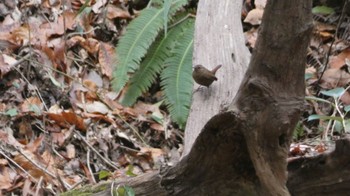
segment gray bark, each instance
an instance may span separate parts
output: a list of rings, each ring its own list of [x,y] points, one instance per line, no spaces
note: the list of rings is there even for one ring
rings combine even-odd
[[[221,111],[225,111],[232,102],[235,96],[243,77],[249,63],[250,54],[245,45],[245,41],[241,21],[241,11],[242,1],[223,0],[219,1],[207,0],[200,0],[198,5],[195,28],[194,50],[193,57],[193,66],[201,64],[210,70],[220,63],[224,66],[218,70],[217,75],[218,80],[211,85],[209,89],[204,87],[194,92],[192,102],[190,114],[188,119],[185,132],[184,151],[183,157],[189,152],[195,140],[205,124],[211,117],[217,114]],[[195,83],[193,92],[200,86]]]

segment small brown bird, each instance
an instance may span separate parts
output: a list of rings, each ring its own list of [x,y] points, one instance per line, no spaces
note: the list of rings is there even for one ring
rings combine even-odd
[[[216,71],[220,68],[221,68],[222,65],[220,65],[216,66],[213,70],[210,71],[201,65],[196,65],[194,68],[192,75],[195,82],[199,84],[200,85],[208,87],[212,84],[214,80],[217,80],[217,78],[215,75]]]

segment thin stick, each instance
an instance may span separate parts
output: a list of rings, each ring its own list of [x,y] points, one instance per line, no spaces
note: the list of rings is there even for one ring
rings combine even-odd
[[[34,180],[34,182],[39,182],[35,179],[37,178],[35,178],[22,167],[18,164],[12,159],[6,155],[3,151],[4,149],[1,148],[0,153],[1,154],[8,160],[23,172]]]
[[[22,155],[30,162],[34,165],[39,169],[53,178],[56,178],[56,176],[52,173],[47,170],[43,167],[37,163],[33,161],[33,160],[23,153],[21,149],[17,147],[16,146],[16,150]]]
[[[338,32],[341,24],[344,18],[345,12],[346,12],[345,10],[347,6],[347,4],[349,0],[346,0],[344,3],[341,15],[337,25],[336,31],[334,35],[334,39],[332,41],[327,54],[326,59],[324,66],[324,68],[317,82],[319,84],[328,66],[329,58],[333,45],[337,37]]]
[[[91,176],[94,184],[96,184],[96,181],[93,174],[90,164],[90,149],[88,149],[87,152],[87,159],[86,157],[87,161],[87,166]]]
[[[30,52],[24,56],[11,65],[9,66],[12,67],[16,67],[17,66],[28,59],[28,57],[29,59],[32,54],[31,52]]]
[[[38,183],[36,187],[36,191],[34,195],[35,196],[39,196],[39,193],[43,179],[43,178],[41,175]]]
[[[117,170],[118,170],[120,169],[109,160],[104,157],[90,144],[89,143],[79,132],[75,130],[74,133],[79,136],[86,145],[93,151],[106,163],[113,168]]]
[[[111,191],[110,195],[113,196],[114,196],[114,186],[115,182],[114,180],[111,184]]]

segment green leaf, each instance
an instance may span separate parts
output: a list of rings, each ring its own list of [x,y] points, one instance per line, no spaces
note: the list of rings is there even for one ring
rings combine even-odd
[[[54,78],[50,72],[48,74],[51,81],[55,86],[62,88],[64,87],[61,83],[56,80],[55,77]]]
[[[89,7],[90,0],[86,0],[85,2],[80,8],[77,15],[79,15],[83,12],[85,8]]]
[[[163,115],[160,111],[159,109],[155,111],[151,114],[151,118],[157,122],[158,123],[162,125],[164,120],[164,116]],[[161,101],[157,102],[159,103],[153,104],[159,108],[162,104],[165,101],[163,100]]]
[[[171,28],[165,37],[163,33],[161,36],[150,48],[147,55],[140,65],[140,69],[136,71],[130,82],[130,85],[125,95],[121,102],[123,105],[130,106],[134,104],[139,96],[144,92],[146,92],[150,87],[156,80],[158,74],[163,70],[164,66],[164,61],[171,56],[171,51],[174,47],[177,40],[180,40],[177,38],[181,35],[185,28],[188,28],[189,25],[193,25],[193,21],[189,20],[185,20],[185,21]]]
[[[308,121],[320,119],[325,120],[333,120],[340,121],[341,123],[342,119],[341,117],[332,116],[328,116],[322,115],[312,114],[314,115],[310,115],[308,118]]]
[[[302,123],[298,122],[293,132],[293,138],[294,140],[298,140],[300,138],[304,135],[304,131]]]
[[[133,169],[134,169],[133,165],[128,165],[128,170],[126,171],[126,175],[131,176],[129,177],[133,177],[137,176],[134,172],[133,174]]]
[[[98,175],[99,180],[105,179],[106,178],[110,176],[111,176],[111,172],[105,170],[101,170],[99,173],[99,177]]]
[[[153,112],[151,116],[151,118],[157,122],[157,123],[162,124],[163,124],[164,118],[163,114],[161,112],[157,111],[155,112]]]
[[[20,87],[19,83],[15,81],[13,81],[12,84],[15,88],[19,89]]]
[[[344,108],[345,113],[346,112],[349,112],[350,110],[350,105],[346,105]]]
[[[166,37],[167,33],[167,24],[168,24],[167,20],[171,4],[171,1],[173,0],[164,0],[164,33]]]
[[[135,192],[131,187],[127,186],[121,186],[123,187],[118,187],[116,190],[116,194],[114,195],[121,196],[135,196]]]
[[[324,94],[324,95],[333,97],[337,98],[341,96],[345,91],[345,89],[343,88],[336,88],[331,90],[325,91],[321,91],[320,93]]]
[[[313,101],[311,100],[323,102],[326,103],[333,104],[333,103],[327,100],[320,98],[312,96],[306,96],[305,98],[306,100],[310,100]]]
[[[35,104],[30,104],[29,109],[29,110],[33,112],[37,115],[41,115],[42,113],[40,108]]]
[[[346,133],[350,133],[350,120],[346,120],[345,123],[345,128],[344,129]]]
[[[333,14],[335,12],[333,8],[325,6],[317,6],[313,8],[312,11],[313,14],[322,14],[326,15]]]
[[[311,78],[312,78],[313,74],[311,73],[305,73],[305,80],[307,80]]]
[[[18,115],[17,110],[18,109],[12,108],[14,109],[10,109],[5,112],[5,115],[9,115],[9,116],[13,117],[17,115]]]
[[[344,128],[341,122],[337,121],[335,121],[334,128],[334,132],[341,133],[342,131],[343,129],[344,131]]]
[[[162,28],[163,28],[164,20],[163,16],[164,12],[164,7],[159,9],[155,8],[148,8],[141,11],[140,15],[130,23],[127,27],[126,33],[121,38],[116,49],[117,53],[117,57],[118,63],[113,73],[114,78],[112,82],[112,86],[115,91],[119,93],[126,83],[129,77],[127,73],[132,73],[139,68],[139,64],[142,58],[146,54],[148,49],[155,39]],[[171,5],[169,12],[169,19],[183,6],[187,4],[187,0],[175,0]]]
[[[126,186],[124,187],[126,192],[128,196],[135,196],[135,191],[130,187]]]
[[[172,120],[179,124],[180,128],[184,128],[188,115],[191,101],[192,93],[193,80],[191,75],[192,71],[192,64],[193,42],[194,25],[189,25],[189,28],[185,30],[179,40],[182,40],[175,47],[173,51],[173,56],[167,59],[165,63],[166,67],[162,73],[161,76],[162,81],[161,82],[162,88],[164,92],[165,98],[165,102],[171,115]],[[193,22],[194,24],[194,19],[191,19]]]

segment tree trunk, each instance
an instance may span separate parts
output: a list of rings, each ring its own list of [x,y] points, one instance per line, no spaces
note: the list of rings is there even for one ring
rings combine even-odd
[[[294,127],[298,120],[304,99],[304,77],[306,54],[306,49],[312,32],[311,0],[286,0],[282,1],[270,0],[266,6],[258,40],[248,69],[241,84],[236,97],[232,99],[237,81],[228,76],[238,70],[243,70],[246,56],[245,50],[238,50],[243,47],[241,26],[234,22],[225,24],[221,21],[208,18],[206,25],[214,25],[216,29],[202,32],[210,34],[213,30],[218,34],[213,37],[217,45],[211,45],[199,31],[199,21],[196,25],[195,57],[194,62],[199,63],[208,63],[207,68],[211,68],[218,64],[222,63],[224,69],[218,72],[219,81],[208,89],[202,89],[194,94],[193,104],[189,121],[195,121],[200,119],[205,126],[200,132],[201,125],[194,122],[189,122],[187,126],[187,132],[192,131],[199,134],[188,154],[174,167],[164,168],[159,172],[152,173],[126,180],[102,184],[93,188],[87,187],[82,192],[96,191],[94,195],[110,195],[111,187],[125,184],[134,188],[136,195],[189,195],[193,196],[212,195],[228,196],[235,195],[290,195],[287,185],[287,155]],[[350,156],[343,157],[343,153],[349,153],[350,140],[344,140],[337,143],[336,151],[330,154],[308,159],[303,158],[293,161],[288,168],[290,172],[288,186],[292,195],[309,195],[302,190],[309,191],[313,188],[318,189],[310,195],[328,195],[334,186],[345,192],[349,186]],[[233,16],[240,19],[240,6],[234,1],[219,1],[201,0],[199,6],[199,16],[216,17],[220,14],[230,18],[229,13],[237,13]],[[232,37],[222,41],[218,36],[228,36],[230,28],[233,33],[234,28],[241,29],[237,36],[238,41]],[[192,113],[204,112],[207,108],[211,115],[217,114],[210,119],[203,114],[198,116]],[[223,104],[217,103],[215,108],[211,105],[215,98],[223,100]],[[327,179],[327,171],[331,171],[335,174]],[[210,24],[209,21],[218,21],[221,25]],[[342,173],[334,171],[338,168],[345,168]],[[191,145],[191,138],[186,143],[186,149]],[[317,175],[311,174],[313,170],[321,172]],[[218,9],[220,3],[225,4],[224,8]],[[305,184],[304,179],[313,180]],[[233,69],[232,65],[241,65]],[[229,82],[235,82],[231,87]],[[209,119],[206,124],[203,119]],[[205,50],[212,51],[206,54]]]
[[[250,54],[245,44],[241,19],[241,11],[242,1],[222,0],[220,2],[209,0],[201,0],[198,5],[196,17],[194,46],[193,59],[193,66],[201,64],[210,70],[220,63],[224,66],[216,73],[218,81],[214,82],[209,88],[201,88],[195,91],[199,86],[195,83],[191,109],[186,127],[184,145],[185,146],[183,156],[187,155],[191,148],[195,140],[205,124],[210,118],[221,111],[226,111],[228,107],[232,102],[235,96],[249,63]]]
[[[240,121],[240,133],[242,133],[256,174],[258,178],[261,189],[266,195],[289,195],[288,191],[286,187],[287,177],[286,166],[287,168],[287,157],[294,128],[299,119],[301,110],[303,106],[305,89],[304,80],[306,54],[306,50],[311,37],[312,27],[312,18],[311,9],[312,1],[308,0],[287,0],[283,1],[271,0],[266,6],[261,27],[260,32],[249,67],[234,102],[230,107],[231,110],[236,112]]]

